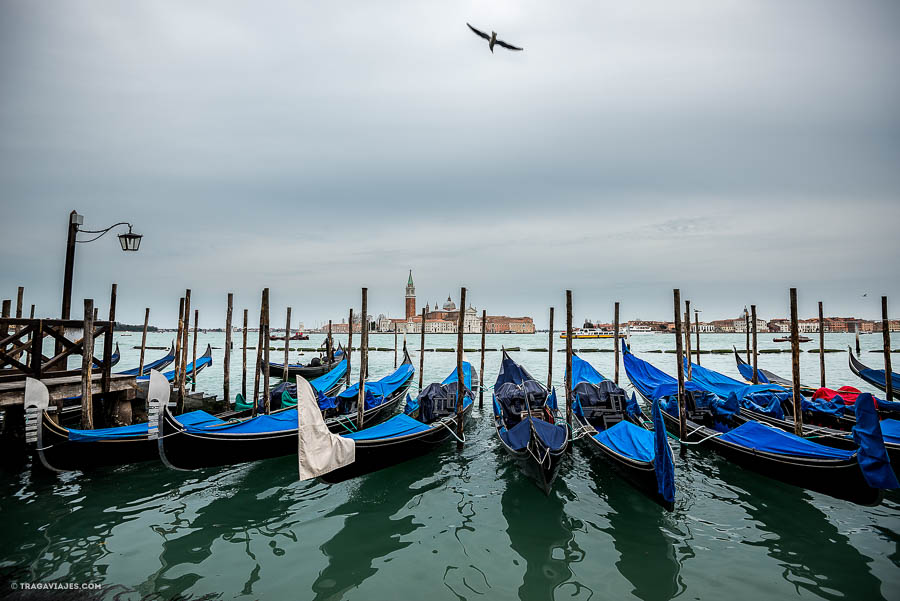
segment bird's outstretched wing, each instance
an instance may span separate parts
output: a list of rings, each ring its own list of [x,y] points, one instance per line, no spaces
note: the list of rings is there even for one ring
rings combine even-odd
[[[474,33],[483,38],[487,40],[491,40],[491,36],[475,28],[468,23],[467,24],[467,25]]]
[[[505,42],[501,40],[498,39],[494,42],[498,45],[510,50],[517,51],[522,51],[523,49],[524,48],[514,46]]]

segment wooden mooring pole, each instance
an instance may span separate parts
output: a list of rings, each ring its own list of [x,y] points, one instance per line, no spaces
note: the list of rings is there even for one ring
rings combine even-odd
[[[750,350],[750,337],[749,316],[746,305],[744,311],[745,322],[746,344],[746,360],[749,365],[751,363]]]
[[[793,407],[795,431],[793,432],[798,436],[802,436],[802,401],[800,381],[800,364],[799,331],[797,305],[797,292],[796,288],[790,288],[790,303],[792,370]]]
[[[196,373],[198,338],[198,326],[199,310],[195,308],[194,313],[193,345],[192,346],[192,374],[191,391],[196,392]]]
[[[326,357],[329,364],[333,362],[334,356],[333,344],[332,329],[332,321],[330,318],[328,324],[328,329],[326,343]]]
[[[418,386],[420,392],[423,387],[424,356],[425,348],[425,337],[426,315],[425,309],[423,307],[421,315],[421,330],[420,353],[420,360],[419,377]]]
[[[572,339],[573,332],[572,323],[572,290],[566,290],[566,356],[565,379],[566,403],[566,421],[569,434],[569,449],[571,449],[572,419],[572,404],[573,400],[572,395]]]
[[[486,320],[486,312],[483,308],[481,328],[481,352],[479,378],[479,409],[483,408],[483,402],[485,382],[484,377],[485,353]]]
[[[619,347],[620,317],[619,312],[620,308],[620,304],[617,300],[614,304],[614,383],[618,386],[619,378],[619,356],[620,352]]]
[[[289,352],[291,321],[291,307],[287,307],[286,316],[285,338],[284,357],[284,366],[282,378],[283,381],[288,382],[289,380]]]
[[[820,374],[820,387],[824,388],[826,385],[825,362],[825,358],[824,337],[825,329],[823,307],[823,302],[819,300],[818,305],[819,317],[818,321],[819,337],[819,352]]]
[[[752,346],[752,358],[753,360],[752,365],[753,369],[752,380],[752,384],[759,384],[758,371],[758,332],[756,306],[755,304],[751,306],[751,310]]]
[[[20,285],[17,289],[17,298],[15,316],[16,319],[21,319],[22,317],[24,297],[24,287]],[[14,359],[18,361],[22,355],[22,351],[17,351],[13,356]],[[21,330],[21,326],[14,326],[14,332],[17,333]],[[18,339],[16,342],[17,345],[22,342]]]
[[[679,419],[680,456],[685,456],[687,448],[685,443],[687,435],[686,416],[685,409],[686,405],[685,400],[682,339],[681,304],[680,289],[674,289],[674,313],[676,342],[677,370],[677,399]]]
[[[184,408],[186,389],[186,372],[188,352],[188,343],[190,327],[191,303],[191,290],[187,289],[185,295],[185,303],[184,326],[182,334],[182,348],[181,371],[179,381],[179,385],[177,405],[177,411],[179,414],[184,412]]]
[[[885,399],[892,402],[894,393],[893,389],[890,338],[890,331],[888,313],[888,300],[887,296],[882,296],[881,300],[882,310],[882,321],[883,343],[884,360],[885,382],[885,390],[886,394]]]
[[[685,299],[685,319],[683,325],[685,329],[684,335],[685,343],[685,355],[687,359],[687,364],[686,368],[687,372],[687,379],[692,380],[692,370],[691,359],[692,355],[691,348],[690,323],[691,323],[690,316],[690,301]]]
[[[260,398],[259,395],[261,380],[263,360],[264,315],[264,307],[265,291],[262,291],[259,316],[258,335],[258,342],[256,348],[256,360],[254,376],[254,386],[252,415],[256,416],[258,412],[258,406]],[[265,341],[267,347],[269,341]]]
[[[92,375],[94,331],[94,312],[93,299],[84,299],[84,317],[82,343],[83,347],[82,351],[81,414],[81,429],[93,429]]]
[[[248,309],[243,309],[243,316],[242,339],[242,383],[241,394],[246,402],[247,397],[247,350],[248,328]]]
[[[457,450],[463,449],[464,405],[466,387],[465,383],[463,363],[464,343],[464,321],[466,302],[466,288],[461,286],[460,297],[460,302],[458,314],[457,333],[457,387],[456,410],[457,426],[456,430],[457,438]]]
[[[360,376],[358,392],[357,423],[357,429],[362,430],[364,423],[365,387],[368,347],[367,298],[367,287],[361,288],[361,331]]]
[[[398,355],[398,330],[396,321],[393,325],[394,341],[394,369],[398,368],[397,367]]]
[[[553,350],[554,324],[554,307],[550,307],[549,314],[549,323],[548,346],[548,373],[547,384],[548,394],[552,387]]]
[[[145,310],[145,315],[142,333],[141,347],[140,354],[138,375],[143,375],[143,372],[145,360],[146,340],[148,329],[149,316],[150,312],[150,308],[148,306]]]
[[[227,408],[230,401],[230,370],[232,346],[232,329],[233,307],[233,293],[227,293],[226,321],[225,346],[223,365],[224,370],[223,377],[223,396]]]
[[[859,357],[861,352],[860,343],[859,329],[859,325],[857,325],[856,328],[855,345],[855,349],[857,357]]]
[[[353,325],[353,311],[352,306],[349,310],[348,335],[348,348],[346,351],[346,356],[348,360],[348,364],[346,374],[346,386],[350,386],[351,374],[350,356],[352,351]]]
[[[180,377],[182,329],[183,329],[184,301],[184,297],[181,297],[179,301],[179,310],[175,341],[175,352],[174,369],[173,386],[177,393],[179,379]]]
[[[695,317],[696,344],[696,362],[699,366],[701,364],[700,353],[700,330],[699,323],[698,310],[695,309],[694,313]]]
[[[263,379],[263,389],[265,413],[270,415],[271,411],[270,386],[270,316],[269,293],[269,288],[264,288],[262,300],[264,324],[264,330],[262,338],[264,351],[263,356],[263,363],[261,372]]]
[[[117,284],[113,283],[111,287],[108,324],[109,325],[104,337],[103,364],[101,380],[102,399],[107,416],[110,416],[115,412],[107,396],[110,390],[111,368],[113,349],[113,338],[116,315]]]

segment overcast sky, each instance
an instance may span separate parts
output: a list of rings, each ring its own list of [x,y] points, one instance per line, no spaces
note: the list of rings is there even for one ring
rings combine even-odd
[[[493,313],[533,316],[543,326],[549,305],[563,309],[565,288],[575,291],[575,318],[611,319],[612,301],[621,300],[623,318],[672,319],[672,288],[678,286],[707,319],[730,317],[754,302],[764,318],[787,315],[789,286],[798,286],[802,313],[811,316],[822,299],[828,314],[878,317],[880,294],[892,295],[892,315],[900,314],[900,3],[895,1],[729,0],[538,2],[242,2],[1,0],[0,5],[0,197],[2,249],[0,298],[13,298],[20,284],[40,315],[59,316],[68,211],[78,209],[90,230],[129,220],[144,237],[139,253],[122,253],[114,236],[77,247],[73,313],[91,296],[105,311],[110,283],[119,283],[119,320],[140,322],[148,305],[153,323],[172,326],[183,289],[190,287],[206,325],[223,324],[226,292],[236,292],[236,309],[258,310],[260,289],[271,287],[273,323],[288,304],[308,326],[330,317],[339,321],[368,285],[370,313],[402,314],[407,269],[413,269],[420,303],[442,301],[466,284],[472,303]],[[490,49],[466,27],[466,21],[526,50],[520,53]]]

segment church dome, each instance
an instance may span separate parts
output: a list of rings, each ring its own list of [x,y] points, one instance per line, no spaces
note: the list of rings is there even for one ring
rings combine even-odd
[[[443,306],[443,310],[448,311],[452,311],[456,310],[456,306],[455,304],[452,300],[450,296],[448,296],[447,300],[444,304]]]

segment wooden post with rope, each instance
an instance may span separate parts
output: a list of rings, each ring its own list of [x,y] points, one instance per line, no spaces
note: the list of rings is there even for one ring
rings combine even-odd
[[[461,450],[463,446],[464,409],[465,393],[466,388],[465,382],[463,362],[464,344],[464,321],[466,301],[466,288],[461,286],[460,297],[460,302],[458,314],[457,333],[457,385],[456,414],[457,426],[456,430],[457,438],[457,449]]]
[[[677,367],[677,399],[679,419],[680,454],[682,457],[686,455],[687,448],[686,444],[687,430],[685,409],[686,405],[684,395],[685,395],[684,380],[682,339],[681,304],[680,289],[674,289],[674,310],[676,345]]]

